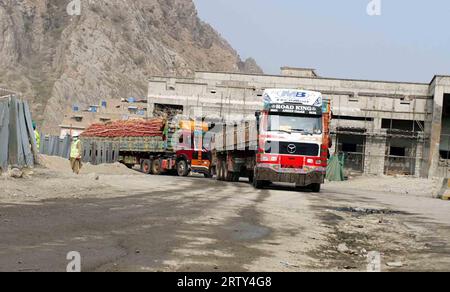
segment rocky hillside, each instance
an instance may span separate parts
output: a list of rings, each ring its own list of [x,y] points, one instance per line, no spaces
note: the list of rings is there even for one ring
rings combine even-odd
[[[192,0],[97,0],[93,1],[81,0],[81,15],[70,16],[67,12],[67,6],[71,0],[0,0],[0,87],[6,87],[23,93],[24,97],[30,100],[35,119],[42,123],[46,132],[57,132],[59,124],[67,107],[73,104],[88,105],[106,97],[146,96],[147,87],[146,79],[153,75],[173,75],[186,76],[197,70],[209,70],[260,73],[260,69],[254,60],[242,61],[236,51],[212,28],[198,18],[197,12]]]

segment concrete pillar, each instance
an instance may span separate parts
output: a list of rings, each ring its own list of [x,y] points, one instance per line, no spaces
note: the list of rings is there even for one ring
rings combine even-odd
[[[444,96],[444,91],[443,87],[436,85],[434,90],[433,109],[433,115],[432,119],[430,141],[429,148],[426,159],[428,175],[426,175],[430,178],[436,176],[438,167],[439,159],[439,148],[441,139],[442,125],[442,119]]]
[[[382,128],[382,118],[375,117],[377,118],[374,118],[373,124],[373,128],[374,130],[378,130]],[[370,129],[369,127],[368,129]]]
[[[365,154],[364,163],[364,173],[367,175],[383,175],[385,166],[386,144],[386,130],[380,130],[380,135],[372,136],[368,136],[366,140]]]
[[[148,102],[147,107],[147,116],[148,118],[153,117],[154,117],[154,112],[155,104],[152,102]]]
[[[417,177],[421,177],[421,172],[424,154],[424,143],[422,142],[418,142],[416,146],[416,152],[415,167],[415,171],[414,176]]]

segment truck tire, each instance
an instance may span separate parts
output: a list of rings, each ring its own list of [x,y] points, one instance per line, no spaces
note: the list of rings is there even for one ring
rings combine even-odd
[[[216,171],[216,180],[220,181],[221,169],[220,161],[217,161],[217,163],[215,167]]]
[[[295,190],[299,192],[304,192],[305,191],[305,187],[303,186],[302,186],[296,184],[295,186]]]
[[[222,181],[222,161],[220,160],[218,160],[216,166],[216,180],[221,181]]]
[[[229,181],[227,180],[228,176],[228,168],[226,162],[222,162],[222,180],[225,181]]]
[[[251,184],[253,184],[254,180],[254,174],[250,174],[248,177],[250,185]]]
[[[177,172],[178,176],[183,177],[187,177],[189,174],[189,169],[188,164],[186,160],[182,159],[183,160],[178,161],[177,166]]]
[[[225,181],[229,182],[233,182],[233,174],[235,173],[228,171],[228,163],[224,163],[224,167]]]
[[[217,179],[221,181],[226,181],[227,171],[226,164],[225,166],[225,161],[221,160],[220,162],[219,160],[218,170]]]
[[[261,180],[257,180],[256,177],[256,168],[253,175],[251,178],[253,180],[251,180],[254,187],[254,188],[259,189],[263,189],[263,188],[268,186],[272,183],[269,181]]]
[[[145,159],[147,160],[143,160],[141,164],[141,172],[145,174],[150,174],[151,172],[152,164],[151,160]]]
[[[255,189],[262,189],[267,185],[265,181],[262,181],[254,179],[253,181],[253,185]]]
[[[162,172],[162,164],[160,159],[155,159],[154,161],[153,159],[151,171],[153,175],[160,175]]]
[[[205,178],[209,179],[213,178],[212,170],[209,172],[205,172],[204,175]]]
[[[308,187],[310,188],[312,192],[316,193],[320,193],[321,189],[321,184],[319,183],[316,183],[312,184]]]

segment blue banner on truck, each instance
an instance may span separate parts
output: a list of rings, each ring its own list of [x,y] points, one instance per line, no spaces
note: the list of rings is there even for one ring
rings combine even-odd
[[[284,103],[286,104],[271,104],[270,107],[269,111],[272,113],[282,113],[295,114],[316,115],[321,115],[322,113],[322,106],[318,107],[319,106],[313,106],[298,104],[290,104]]]

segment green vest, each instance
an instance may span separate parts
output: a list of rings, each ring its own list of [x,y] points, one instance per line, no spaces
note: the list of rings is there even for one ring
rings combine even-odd
[[[81,154],[79,150],[79,146],[81,142],[82,141],[78,140],[72,143],[71,150],[70,158],[78,158],[82,155]]]
[[[36,129],[34,132],[36,141],[36,145],[38,150],[40,149],[40,135],[38,131]]]

